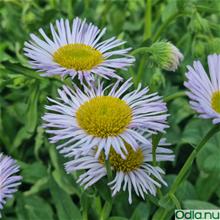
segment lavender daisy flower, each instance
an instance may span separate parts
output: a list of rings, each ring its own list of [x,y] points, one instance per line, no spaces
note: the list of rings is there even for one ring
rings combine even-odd
[[[30,63],[34,69],[38,69],[39,71],[44,72],[43,76],[61,75],[62,76],[69,75],[73,78],[77,76],[82,83],[84,77],[87,82],[94,80],[94,74],[106,78],[114,77],[120,79],[122,78],[115,73],[115,69],[125,69],[134,62],[134,58],[127,54],[132,48],[111,50],[126,43],[113,37],[104,41],[99,41],[105,33],[106,29],[101,30],[91,23],[86,23],[86,20],[82,20],[76,17],[73,21],[72,25],[68,22],[70,21],[61,19],[56,21],[56,27],[50,24],[52,39],[49,38],[45,33],[42,28],[38,29],[43,38],[43,40],[33,34],[30,35],[31,39],[29,42],[25,42],[25,46],[24,50],[27,57],[31,59]]]
[[[54,143],[65,140],[62,144],[58,145],[58,149],[60,149],[61,153],[71,155],[76,148],[82,150],[86,153],[92,148],[97,147],[96,158],[103,149],[107,158],[108,157],[111,145],[116,153],[120,154],[124,159],[127,152],[124,141],[131,145],[134,150],[138,147],[138,141],[148,145],[148,140],[142,136],[142,131],[151,133],[164,132],[164,129],[168,127],[166,123],[167,113],[166,105],[156,93],[148,94],[149,88],[141,89],[141,85],[134,91],[128,92],[128,90],[133,84],[130,79],[120,86],[119,81],[113,85],[104,88],[103,83],[98,82],[97,87],[84,87],[84,93],[74,84],[74,90],[64,86],[62,90],[58,90],[60,96],[58,100],[48,99],[53,104],[45,108],[50,111],[43,116],[44,124],[47,133],[54,134],[50,139],[51,143]],[[105,91],[110,90],[109,93]]]
[[[199,61],[194,61],[193,66],[194,67],[188,66],[188,71],[186,74],[188,81],[183,84],[190,90],[186,93],[190,99],[190,104],[193,109],[198,112],[201,118],[207,118],[212,119],[214,124],[220,123],[220,76],[219,72],[220,64],[220,55],[213,54],[215,55],[209,55],[208,58],[209,74],[207,74],[202,65]]]
[[[19,170],[19,168],[15,160],[14,161],[11,157],[5,156],[1,153],[0,156],[0,209],[3,209],[4,204],[6,203],[6,199],[9,198],[11,198],[16,191],[17,191],[17,187],[21,182],[21,176],[16,175],[16,174]],[[0,216],[1,218],[1,214],[0,212]]]
[[[135,152],[129,144],[125,143],[126,149],[128,153],[126,159],[124,159],[111,148],[109,156],[109,161],[111,168],[115,174],[115,178],[107,184],[111,187],[113,197],[117,192],[122,191],[128,190],[129,196],[128,201],[132,204],[132,190],[134,190],[136,194],[144,199],[146,194],[156,195],[156,191],[158,187],[161,187],[161,183],[166,186],[166,182],[162,178],[164,172],[160,167],[151,165],[153,160],[152,151],[152,145],[140,145]],[[71,173],[78,170],[86,170],[86,172],[80,176],[77,182],[81,185],[84,185],[85,189],[99,181],[103,177],[107,175],[106,169],[104,164],[105,158],[103,154],[100,154],[99,158],[95,158],[96,150],[92,149],[88,155],[82,156],[78,156],[76,152],[76,158],[68,162],[67,162],[65,166],[67,173]],[[160,142],[156,150],[156,161],[174,161],[174,155],[172,154],[172,150],[162,147],[167,145],[164,139]]]

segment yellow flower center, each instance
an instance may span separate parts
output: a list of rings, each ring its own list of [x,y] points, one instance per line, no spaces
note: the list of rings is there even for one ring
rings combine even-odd
[[[132,110],[126,102],[118,98],[110,96],[98,96],[86,102],[80,106],[76,113],[76,119],[80,127],[85,130],[89,134],[98,137],[105,138],[111,136],[116,136],[122,133],[128,126],[132,119]]]
[[[101,52],[90,46],[84,44],[78,43],[74,44],[68,44],[64,46],[59,48],[53,55],[53,60],[59,64],[63,67],[70,69],[73,69],[77,71],[81,70],[82,71],[90,70],[94,67],[101,63],[104,59]]]
[[[217,91],[213,93],[211,100],[211,105],[214,110],[218,113],[220,113],[220,91]]]
[[[113,148],[111,148],[109,156],[109,161],[112,168],[117,171],[121,171],[126,173],[134,170],[140,167],[142,164],[144,160],[144,157],[142,149],[140,148],[135,151],[134,151],[130,145],[126,143],[125,145],[128,152],[127,156],[126,154],[126,159],[124,159],[118,154],[117,154]],[[103,165],[105,161],[105,157],[104,153],[101,153],[99,157],[99,162]]]

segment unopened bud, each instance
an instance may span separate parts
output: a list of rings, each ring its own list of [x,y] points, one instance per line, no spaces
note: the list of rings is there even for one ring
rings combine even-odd
[[[207,45],[206,50],[207,48],[207,53],[209,54],[213,54],[217,53],[215,54],[220,54],[220,38],[215,38],[211,40],[210,41]]]
[[[189,29],[194,33],[203,33],[203,32],[207,33],[209,30],[209,24],[207,19],[201,17],[201,16],[199,13],[195,13],[194,17],[193,15],[192,17],[189,25]]]
[[[184,57],[177,47],[175,47],[172,43],[163,41],[162,41],[154,43],[150,48],[151,54],[151,55],[150,59],[152,60],[154,64],[163,69],[170,71],[175,71],[178,67],[180,63],[183,59]]]

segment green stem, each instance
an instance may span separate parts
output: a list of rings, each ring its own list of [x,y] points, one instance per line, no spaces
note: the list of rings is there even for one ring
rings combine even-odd
[[[179,91],[179,92],[172,94],[164,98],[165,103],[166,102],[169,102],[177,98],[186,96],[186,95],[185,91]]]
[[[220,125],[215,125],[214,127],[209,130],[209,131],[201,141],[196,147],[190,155],[182,168],[179,173],[172,186],[170,190],[170,193],[175,193],[176,191],[176,190],[180,184],[185,178],[193,162],[197,155],[210,138],[216,133],[220,131]]]
[[[20,74],[26,76],[26,77],[38,80],[47,80],[56,81],[63,84],[63,81],[57,78],[53,77],[43,77],[39,75],[39,74],[27,67],[21,66],[17,64],[12,64],[8,62],[4,62],[3,65],[6,69],[18,74]]]
[[[146,3],[145,19],[145,24],[144,35],[143,39],[144,37],[144,41],[151,37],[152,29],[151,31],[152,15],[152,0],[147,0]]]
[[[169,191],[168,194],[171,195],[175,193],[179,186],[185,179],[191,167],[194,160],[203,147],[212,136],[216,133],[220,131],[220,126],[219,124],[217,125],[213,125],[215,126],[211,128],[205,136],[196,147],[192,152],[186,161],[184,165],[181,169]],[[166,216],[169,211],[170,210],[164,210],[164,211],[161,215],[161,216],[160,220],[166,219],[162,217],[165,216]]]
[[[74,9],[73,11],[74,6],[73,8],[74,3],[73,5],[73,0],[69,0],[68,2],[67,0],[67,7],[69,8],[65,9],[68,11],[66,11],[68,15],[69,20],[70,19],[73,19],[74,15]]]
[[[147,0],[146,4],[145,17],[145,28],[143,36],[143,39],[146,40],[151,37],[151,19],[152,21],[151,12],[152,9],[151,0]],[[140,81],[142,77],[145,61],[145,57],[142,57],[140,63],[138,71],[136,80],[135,81],[135,85],[137,85]],[[132,52],[135,54],[138,53],[143,50],[143,52],[144,52],[150,48],[144,48],[144,49],[139,48]]]
[[[137,76],[135,81],[135,85],[136,87],[141,80],[142,76],[142,75],[144,71],[143,70],[145,62],[145,57],[142,57],[142,58],[139,65]]]
[[[144,54],[148,52],[151,52],[151,48],[147,47],[142,47],[138,48],[132,51],[131,54],[131,55]]]
[[[157,134],[153,135],[152,136],[152,152],[153,166],[157,166],[158,164],[156,158],[156,150],[162,136],[162,133]],[[159,198],[162,198],[163,196],[162,192],[160,188],[159,189],[158,187],[157,192],[159,196]]]
[[[100,220],[107,220],[108,219],[112,209],[112,201],[106,201],[103,207],[101,214]]]
[[[220,131],[220,125],[215,125],[214,127],[209,130],[209,131],[196,147],[192,152],[188,158],[184,165],[180,171],[173,184],[170,190],[170,193],[175,193],[178,187],[182,182],[185,179],[186,175],[190,169],[193,162],[197,155],[210,138],[216,133]]]
[[[112,198],[108,201],[106,201],[101,212],[100,220],[104,220],[108,219],[109,216],[111,212],[112,208]],[[107,173],[108,181],[109,183],[112,179],[112,172],[110,162],[109,160],[105,160],[105,165]]]
[[[63,80],[63,83],[68,86],[68,87],[73,88],[73,82],[71,78],[69,77],[67,77],[67,78]]]
[[[153,166],[157,166],[156,154],[156,150],[162,136],[162,135],[160,132],[159,134],[153,135],[152,136],[152,152],[153,162]]]
[[[169,195],[175,205],[177,209],[181,209],[181,205],[179,201],[174,194],[171,194]]]
[[[88,211],[87,207],[83,207],[82,220],[88,220]]]
[[[146,53],[150,52],[151,50],[151,48],[147,47],[140,47],[142,48],[138,48],[133,51],[132,51],[131,55],[143,54],[145,55],[141,58],[139,66],[137,75],[136,76],[134,82],[136,87],[141,80],[142,76],[142,75],[144,71],[143,70],[146,58]]]
[[[112,172],[110,164],[110,161],[109,160],[105,160],[105,165],[107,173],[108,181],[110,182],[112,179]]]

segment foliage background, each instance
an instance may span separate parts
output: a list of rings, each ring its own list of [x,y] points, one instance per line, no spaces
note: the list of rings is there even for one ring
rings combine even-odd
[[[137,74],[141,75],[141,81],[144,86],[149,85],[152,91],[159,91],[168,103],[170,127],[167,132],[166,136],[171,143],[176,155],[175,163],[160,164],[165,168],[167,182],[171,185],[189,154],[211,126],[209,121],[196,119],[194,112],[190,109],[187,98],[185,97],[183,83],[187,65],[192,64],[193,60],[198,58],[205,64],[207,54],[220,52],[220,0],[147,0],[152,3],[152,23],[144,0],[120,0],[116,1],[68,0],[64,1],[58,0],[0,0],[0,150],[9,155],[13,156],[20,164],[23,183],[15,197],[8,202],[4,210],[3,220],[57,220],[106,219],[106,214],[110,213],[109,220],[145,220],[150,219],[159,220],[160,213],[166,211],[165,219],[170,219],[174,212],[175,205],[185,208],[215,208],[220,206],[220,135],[218,134],[208,142],[193,164],[186,180],[179,187],[176,194],[177,202],[173,202],[165,196],[155,198],[148,196],[145,202],[136,197],[131,207],[127,201],[127,195],[122,193],[113,200],[112,212],[109,203],[110,197],[103,181],[93,188],[87,191],[78,186],[75,181],[76,175],[66,175],[63,168],[64,158],[58,155],[54,145],[48,143],[48,139],[41,125],[47,96],[56,97],[56,91],[62,84],[59,78],[43,78],[28,67],[27,61],[23,54],[23,46],[31,32],[37,33],[38,28],[43,27],[48,30],[48,24],[62,17],[72,19],[77,16],[81,18],[86,18],[100,27],[106,26],[108,31],[106,38],[114,35],[127,41],[127,45],[135,49],[141,46],[149,46],[153,42],[160,39],[169,40],[181,50],[185,57],[184,61],[175,73],[155,69],[150,62],[151,57],[143,55],[137,57],[135,65],[127,72],[120,72],[126,78],[133,76],[137,81]],[[163,195],[168,191],[169,187],[162,189]]]

